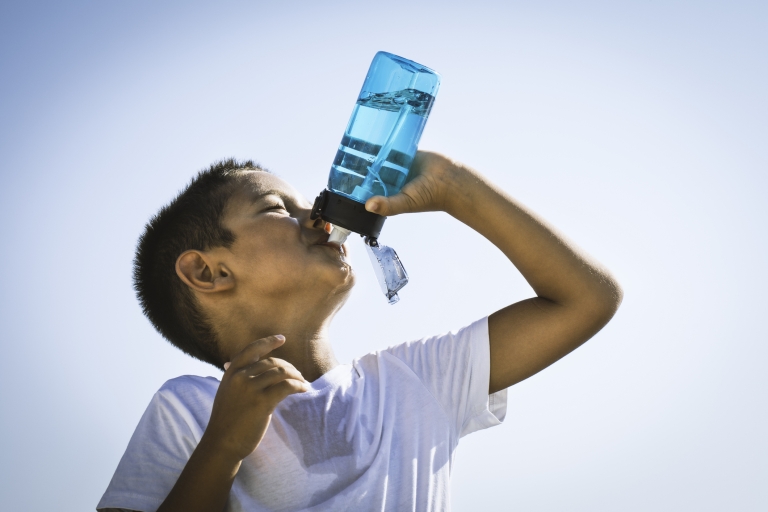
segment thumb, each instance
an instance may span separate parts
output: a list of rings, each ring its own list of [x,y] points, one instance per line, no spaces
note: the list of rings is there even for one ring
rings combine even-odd
[[[402,192],[390,197],[378,196],[371,197],[365,204],[366,210],[383,216],[392,216],[413,211],[413,200]]]

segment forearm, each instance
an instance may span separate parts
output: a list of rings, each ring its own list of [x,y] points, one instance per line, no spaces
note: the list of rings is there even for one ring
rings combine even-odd
[[[231,487],[241,463],[236,457],[229,456],[204,436],[200,443],[194,451],[170,493],[159,508],[157,512],[219,512],[224,510]]]
[[[494,392],[519,382],[545,368],[576,348],[603,327],[613,315],[621,300],[622,291],[611,275],[543,221],[475,171],[440,154],[420,151],[414,161],[412,179],[397,195],[387,198],[379,196],[369,199],[366,208],[384,215],[441,210],[446,212],[484,236],[504,253],[533,288],[537,296],[508,306],[489,316],[491,364],[489,391]],[[504,285],[494,278],[494,284]]]
[[[445,211],[482,235],[502,251],[521,273],[539,297],[560,305],[569,306],[576,305],[614,309],[620,301],[620,289],[609,273],[541,219],[506,194],[477,172],[460,164],[454,164],[446,171],[451,176],[445,181],[452,184],[445,198]]]
[[[620,304],[622,292],[615,279],[604,269],[546,223],[474,171],[458,165],[448,170],[453,177],[447,181],[454,184],[445,202],[447,212],[484,236],[505,254],[532,287],[537,296],[508,306],[489,316],[491,364],[490,392],[495,392],[528,378],[566,355],[590,338],[608,322]]]

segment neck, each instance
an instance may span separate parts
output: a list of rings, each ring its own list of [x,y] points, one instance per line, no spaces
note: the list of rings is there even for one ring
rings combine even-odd
[[[286,339],[285,344],[272,352],[270,356],[286,360],[295,366],[305,379],[311,382],[319,378],[339,364],[335,357],[328,335],[327,326],[323,325],[320,329],[298,330],[285,329],[284,335]]]
[[[266,357],[276,357],[291,363],[308,381],[312,382],[338,365],[328,335],[328,328],[338,306],[329,312],[314,307],[308,315],[306,309],[293,308],[285,304],[281,307],[265,309],[252,307],[244,308],[238,313],[236,309],[228,309],[226,316],[227,320],[218,324],[227,326],[223,329],[217,329],[224,357],[229,360],[249,344],[259,339],[278,334],[285,336],[286,340],[282,346],[269,353]]]

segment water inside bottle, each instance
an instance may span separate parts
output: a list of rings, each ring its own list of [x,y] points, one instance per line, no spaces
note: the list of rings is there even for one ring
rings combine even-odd
[[[391,196],[399,192],[404,184],[416,152],[419,139],[434,101],[433,95],[411,88],[393,92],[381,93],[366,93],[358,99],[349,123],[333,163],[327,188],[362,202],[375,195]]]

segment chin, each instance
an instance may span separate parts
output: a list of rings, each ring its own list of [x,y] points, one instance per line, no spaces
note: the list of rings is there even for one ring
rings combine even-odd
[[[344,286],[338,290],[336,296],[338,299],[338,305],[336,309],[337,312],[344,305],[351,294],[351,291],[355,283],[354,275],[352,276]]]
[[[348,295],[356,283],[356,275],[353,269],[350,265],[346,264],[340,268],[341,272],[338,283],[334,291],[334,295]]]
[[[356,275],[351,265],[345,263],[345,270],[346,276],[343,285],[342,285],[345,290],[348,291],[352,289],[356,282]]]

